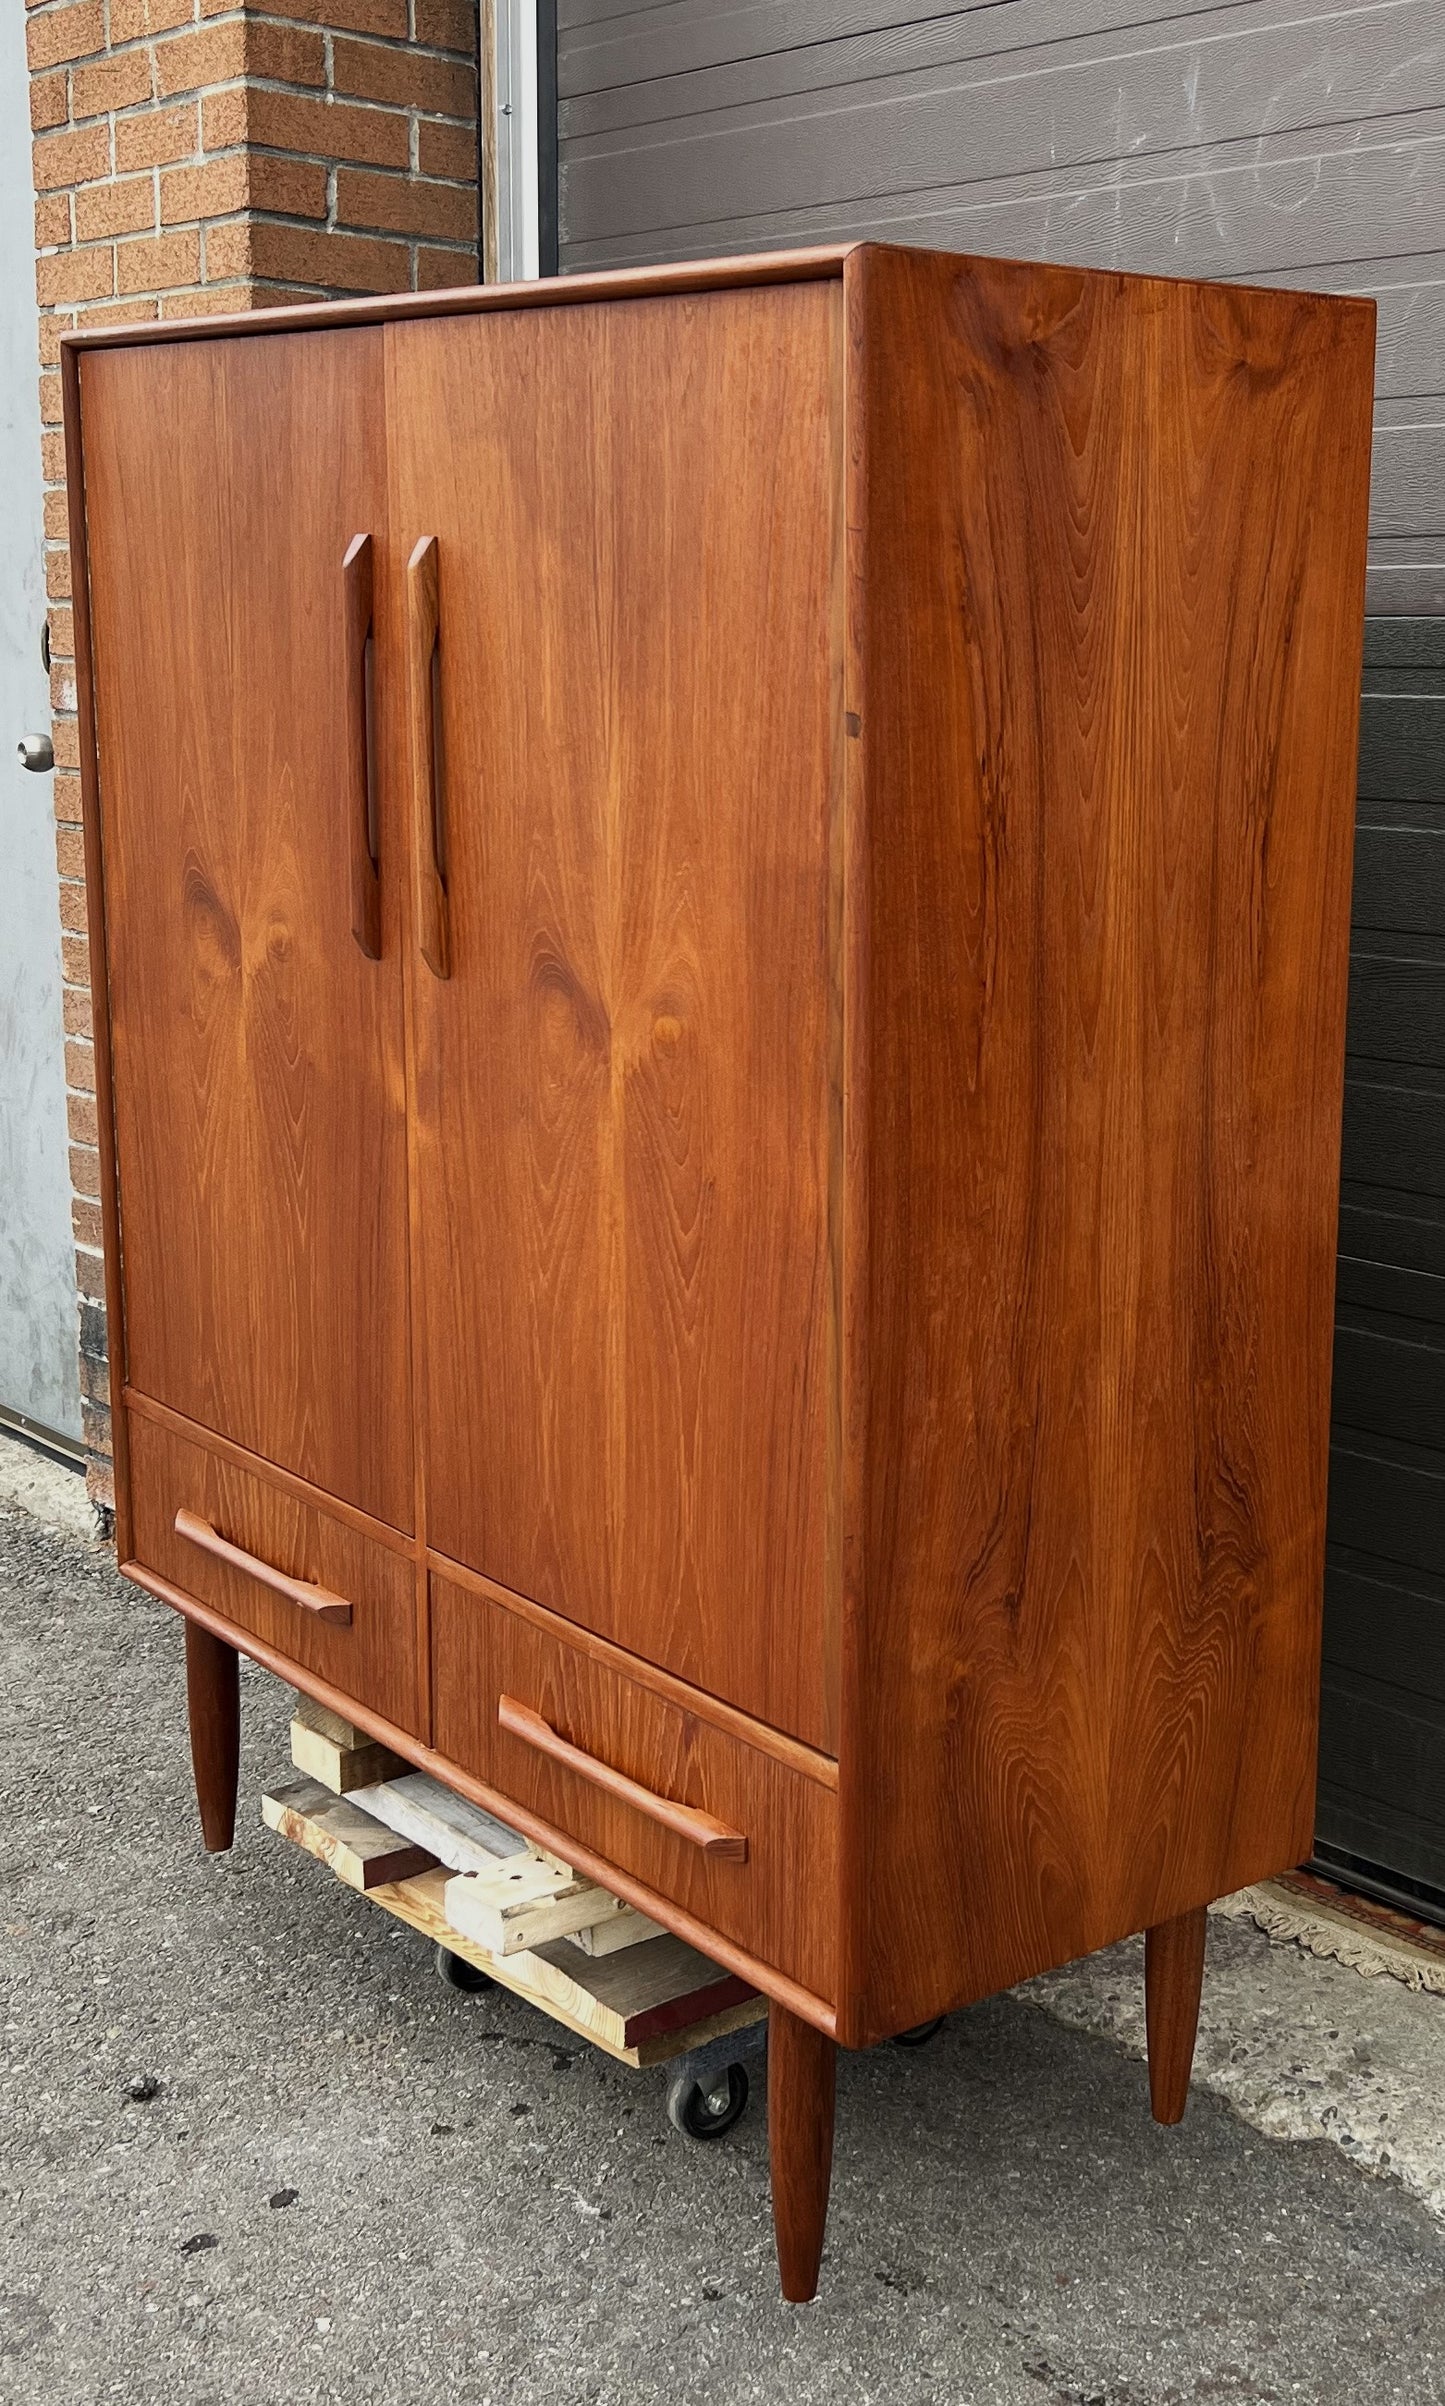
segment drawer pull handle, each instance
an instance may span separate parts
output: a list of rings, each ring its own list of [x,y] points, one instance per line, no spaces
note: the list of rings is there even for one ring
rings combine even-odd
[[[175,1514],[174,1525],[177,1535],[261,1583],[322,1620],[335,1625],[350,1625],[352,1618],[352,1603],[316,1584],[292,1577],[225,1539],[208,1520],[182,1507]]]
[[[504,1694],[499,1700],[498,1719],[501,1728],[696,1846],[705,1854],[741,1862],[747,1860],[748,1838],[708,1813],[662,1797],[561,1737],[539,1713]]]

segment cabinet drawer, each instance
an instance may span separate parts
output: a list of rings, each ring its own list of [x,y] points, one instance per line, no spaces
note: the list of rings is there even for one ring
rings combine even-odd
[[[131,1411],[129,1418],[134,1553],[138,1562],[352,1698],[421,1737],[415,1561],[273,1483]],[[328,1612],[349,1604],[350,1621],[326,1617],[267,1583],[266,1573],[321,1591]],[[214,1540],[255,1560],[254,1571],[211,1549]],[[190,1518],[192,1537],[177,1529],[177,1513]]]
[[[442,1754],[825,2000],[833,1998],[836,1906],[836,1792],[824,1782],[636,1679],[607,1650],[577,1647],[528,1614],[432,1575],[434,1745]],[[668,1822],[668,1806],[710,1819],[745,1841],[745,1850],[709,1851]],[[548,1735],[591,1761],[581,1767],[548,1750]],[[629,1796],[626,1782],[647,1793]]]

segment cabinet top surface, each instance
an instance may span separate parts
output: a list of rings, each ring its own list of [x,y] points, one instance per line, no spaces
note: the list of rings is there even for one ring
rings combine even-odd
[[[153,322],[141,322],[70,331],[61,338],[61,353],[358,325],[604,301],[691,294],[739,287],[842,279],[849,263],[870,252],[911,247],[860,242],[682,262],[493,285],[471,285],[436,291],[357,296],[340,300]],[[1200,281],[1146,276],[1055,262],[1009,262],[1034,267],[1041,276],[1064,276],[1140,286]],[[1333,309],[1375,311],[1374,301],[1356,296],[1317,296]],[[1241,286],[1261,299],[1274,288]],[[970,254],[955,254],[960,270],[972,263]]]

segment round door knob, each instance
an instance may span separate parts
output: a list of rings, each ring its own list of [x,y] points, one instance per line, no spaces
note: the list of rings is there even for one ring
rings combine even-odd
[[[52,738],[48,733],[23,735],[20,739],[17,748],[19,761],[25,769],[37,772],[51,771],[54,766],[54,754]]]

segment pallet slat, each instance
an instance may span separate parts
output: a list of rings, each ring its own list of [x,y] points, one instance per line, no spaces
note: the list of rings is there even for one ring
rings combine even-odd
[[[315,1780],[302,1779],[262,1796],[262,1811],[266,1824],[328,1866],[345,1884],[362,1893],[433,1868],[435,1859],[425,1850],[399,1838],[356,1807],[350,1797],[338,1796]]]
[[[368,1893],[370,1900],[470,1963],[615,2059],[639,2067],[654,2065],[765,2018],[767,2000],[676,1938],[668,1937],[595,1962],[562,1940],[535,1951],[500,1959],[452,1926],[445,1911],[446,1873],[434,1871]],[[616,1977],[624,1965],[632,1968],[631,1979]],[[668,1951],[654,1958],[654,1946]]]
[[[527,1840],[502,1822],[456,1794],[427,1774],[403,1769],[401,1774],[354,1792],[357,1804],[398,1833],[427,1848],[435,1858],[456,1873],[489,1871],[500,1861],[530,1854]]]
[[[529,1854],[477,1874],[458,1875],[447,1884],[446,1909],[450,1920],[495,1955],[508,1956],[566,1937],[617,1916],[624,1909],[620,1901],[585,1877]]]
[[[767,2003],[752,1987],[667,1932],[604,1955],[583,1954],[570,1935],[505,1955],[496,1954],[450,1919],[446,1897],[457,1876],[365,1813],[353,1795],[338,1797],[314,1781],[297,1781],[262,1798],[265,1823],[317,1858],[373,1903],[482,1971],[615,2059],[639,2067],[656,2064],[763,2019]],[[550,1870],[553,1881],[573,1881],[565,1866],[550,1866],[528,1855],[537,1875]],[[379,1876],[386,1864],[399,1865],[390,1878]]]
[[[338,1795],[348,1794],[363,1811],[459,1874],[492,1875],[501,1863],[523,1862],[522,1881],[530,1881],[526,1914],[507,1913],[488,1923],[467,1924],[496,1952],[514,1952],[564,1935],[585,1953],[605,1955],[661,1935],[660,1926],[595,1883],[579,1880],[570,1867],[429,1775],[417,1771],[314,1700],[299,1696],[290,1731],[293,1765]],[[546,1910],[546,1900],[556,1894],[555,1910]]]
[[[407,1768],[400,1757],[309,1696],[298,1694],[290,1728],[291,1755],[294,1768],[340,1795],[383,1780]]]
[[[591,1956],[607,1956],[665,1934],[663,1926],[616,1898],[616,1912],[604,1919],[572,1932],[568,1940],[572,1946]]]

